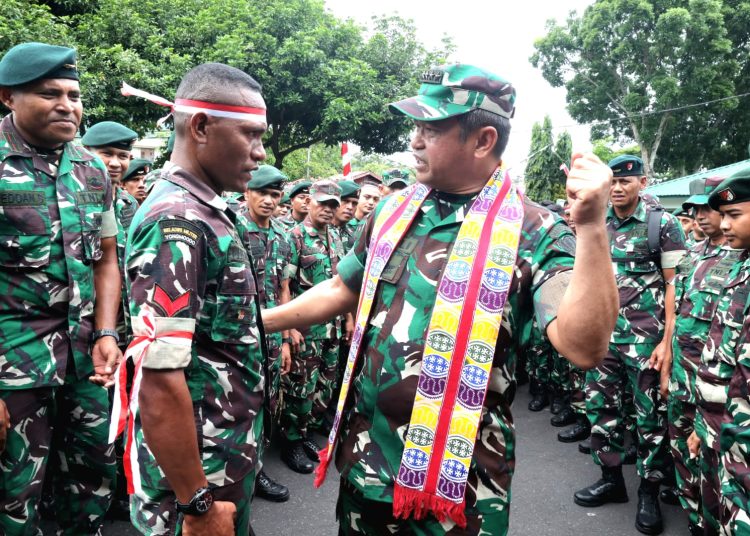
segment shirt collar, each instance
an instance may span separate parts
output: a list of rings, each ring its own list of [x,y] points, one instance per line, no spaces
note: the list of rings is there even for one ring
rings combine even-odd
[[[613,206],[608,207],[607,220],[617,220],[621,222],[627,221],[631,218],[635,219],[642,222],[647,222],[647,213],[645,203],[640,198],[638,204],[633,214],[621,220],[617,216],[614,211]]]
[[[7,114],[0,123],[0,162],[9,156],[19,156],[27,158],[32,158],[36,168],[42,161],[37,153],[28,142],[26,142],[20,134],[15,126],[12,118],[12,114]],[[94,156],[83,148],[70,142],[63,143],[63,153],[69,161],[89,161],[94,159]],[[45,171],[49,168],[45,163],[40,170]],[[7,145],[7,150],[3,150],[3,145]]]
[[[187,171],[175,164],[169,161],[165,163],[164,170],[169,172],[164,174],[165,179],[186,190],[199,200],[205,204],[213,207],[220,211],[224,212],[228,210],[228,204],[206,184],[198,179]]]

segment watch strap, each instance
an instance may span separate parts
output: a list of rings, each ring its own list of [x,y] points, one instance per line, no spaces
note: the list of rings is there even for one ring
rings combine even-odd
[[[116,330],[107,328],[96,330],[92,333],[92,341],[96,341],[100,338],[106,336],[111,336],[115,338],[115,341],[119,343],[119,335]]]

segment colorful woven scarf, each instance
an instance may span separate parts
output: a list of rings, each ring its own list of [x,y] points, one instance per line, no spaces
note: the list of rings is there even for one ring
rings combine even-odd
[[[505,305],[513,275],[523,217],[523,202],[506,173],[502,180],[499,167],[473,203],[461,226],[439,284],[436,300],[427,333],[418,386],[401,463],[394,490],[394,513],[396,517],[423,519],[430,511],[440,522],[449,517],[462,527],[466,526],[464,495],[480,419]],[[320,452],[321,463],[316,471],[316,487],[321,485],[332,456],[354,368],[361,350],[360,346],[368,324],[380,276],[392,254],[406,233],[431,189],[418,183],[405,190],[382,209],[374,226],[358,309],[356,324],[335,417],[327,447]]]

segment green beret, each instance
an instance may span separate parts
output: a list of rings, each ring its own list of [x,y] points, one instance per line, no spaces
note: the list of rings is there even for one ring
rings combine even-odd
[[[687,210],[689,209],[681,208],[676,208],[672,213],[673,216],[678,217],[687,217],[692,219],[693,215]]]
[[[275,167],[271,165],[263,165],[251,173],[251,179],[247,184],[247,189],[251,190],[272,189],[283,190],[283,185],[288,179],[288,177]]]
[[[95,124],[89,128],[81,139],[81,143],[87,147],[102,147],[109,146],[121,149],[130,150],[138,137],[136,132],[119,123],[110,121],[105,121]]]
[[[337,183],[341,189],[341,199],[352,197],[358,197],[359,195],[360,188],[358,184],[352,181],[346,180],[342,180]]]
[[[413,119],[423,121],[433,121],[464,114],[476,109],[481,109],[506,118],[512,118],[514,114],[516,94],[514,87],[507,80],[488,71],[467,64],[452,64],[429,70],[423,73],[420,78],[421,85],[416,96],[389,104],[390,111],[395,114],[402,114]]]
[[[130,161],[128,168],[126,172],[122,177],[121,182],[125,182],[129,180],[137,179],[137,175],[142,171],[145,173],[148,173],[153,163],[152,161],[144,159],[134,159]]]
[[[689,209],[695,206],[702,206],[708,204],[709,195],[723,182],[724,178],[720,177],[710,177],[706,179],[696,179],[692,181],[689,186],[691,195],[682,205],[683,209]]]
[[[61,78],[75,80],[79,80],[76,62],[76,51],[70,48],[32,42],[17,45],[10,49],[0,61],[0,86],[7,87],[17,86],[43,79],[57,79]]]
[[[722,206],[750,201],[750,165],[748,165],[733,174],[725,180],[709,195],[708,204],[712,209],[717,210]]]
[[[612,170],[614,177],[639,176],[643,176],[643,162],[639,157],[631,155],[621,155],[611,160],[608,165]]]
[[[285,193],[281,199],[279,204],[282,205],[286,204],[290,204],[291,200],[288,193]]]
[[[300,181],[291,186],[288,192],[287,192],[290,200],[296,196],[300,194],[310,194],[309,189],[312,184],[310,181]]]

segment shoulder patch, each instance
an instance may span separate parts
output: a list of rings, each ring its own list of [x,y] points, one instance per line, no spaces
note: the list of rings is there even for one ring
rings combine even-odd
[[[198,239],[202,236],[202,232],[198,226],[183,220],[160,220],[159,225],[162,235],[164,241],[180,241],[194,248],[197,243]]]

